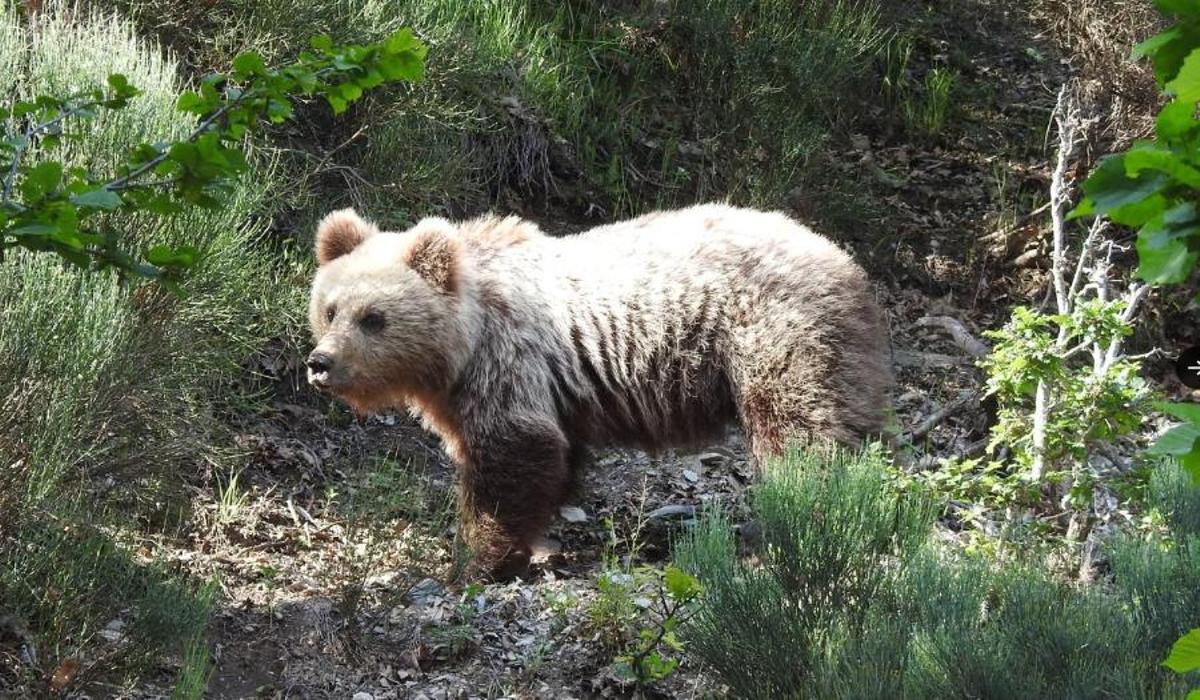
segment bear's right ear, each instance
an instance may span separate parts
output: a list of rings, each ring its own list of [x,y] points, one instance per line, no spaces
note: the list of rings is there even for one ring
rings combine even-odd
[[[363,219],[351,208],[331,212],[321,221],[317,229],[315,247],[318,264],[322,266],[351,252],[368,237],[379,231],[375,225]]]

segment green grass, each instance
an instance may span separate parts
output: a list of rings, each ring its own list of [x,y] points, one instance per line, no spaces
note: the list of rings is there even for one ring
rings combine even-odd
[[[691,652],[719,675],[738,697],[905,698],[1173,697],[1188,684],[1159,666],[1173,641],[1200,620],[1200,544],[1192,517],[1200,505],[1200,489],[1181,490],[1178,469],[1167,465],[1156,479],[1154,502],[1176,526],[1170,543],[1119,538],[1110,543],[1111,581],[1083,589],[1052,579],[1037,562],[1003,564],[969,556],[929,541],[931,513],[919,498],[890,490],[884,461],[872,454],[856,456],[798,453],[771,467],[754,494],[753,508],[764,535],[753,559],[740,559],[727,522],[718,514],[710,514],[679,544],[677,561],[698,575],[707,589],[703,607],[686,630]]]
[[[412,26],[430,45],[427,82],[373,99],[347,124],[328,129],[319,107],[304,115],[314,128],[294,129],[290,136],[333,156],[304,157],[321,165],[319,175],[303,183],[321,205],[331,198],[371,209],[377,216],[402,223],[435,210],[461,214],[520,200],[550,204],[579,215],[596,205],[613,216],[718,197],[778,207],[788,192],[813,180],[817,156],[830,136],[850,124],[863,106],[857,87],[873,80],[872,58],[884,39],[873,0],[682,0],[624,3],[415,0],[394,4],[379,0],[240,0],[204,10],[193,3],[122,0],[117,4],[135,15],[143,29],[183,52],[196,71],[220,67],[235,50],[254,48],[276,59],[301,51],[312,34],[325,32],[340,40],[367,40],[399,26]]]
[[[178,489],[182,476],[201,473],[224,457],[223,406],[235,399],[230,380],[241,373],[239,362],[268,338],[296,325],[300,299],[277,281],[289,266],[257,244],[266,229],[267,196],[274,181],[271,161],[257,157],[255,168],[219,212],[192,212],[168,221],[145,216],[113,218],[108,224],[134,245],[185,241],[203,251],[204,259],[178,298],[156,286],[120,282],[113,274],[81,272],[43,256],[15,253],[0,264],[0,450],[0,602],[29,628],[38,658],[11,678],[0,668],[0,693],[46,676],[67,658],[90,659],[107,646],[95,633],[111,620],[129,617],[125,647],[94,668],[86,665],[76,682],[130,679],[165,655],[185,651],[193,663],[200,656],[212,597],[202,586],[160,566],[135,563],[127,545],[135,531],[142,537],[164,532],[187,506]],[[63,148],[63,160],[104,174],[122,151],[142,140],[170,139],[189,127],[172,106],[181,87],[178,68],[158,46],[138,39],[132,26],[111,16],[76,12],[63,3],[46,2],[34,30],[25,26],[10,2],[0,9],[0,81],[10,81],[5,100],[25,99],[40,94],[65,94],[103,81],[108,72],[121,72],[145,92],[126,111],[106,112],[77,126],[86,138]],[[184,673],[195,684],[200,670],[189,662]]]

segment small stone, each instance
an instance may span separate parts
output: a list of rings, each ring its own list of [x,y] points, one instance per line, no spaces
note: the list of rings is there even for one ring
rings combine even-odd
[[[108,641],[114,643],[119,641],[124,637],[123,628],[125,624],[121,619],[114,619],[107,624],[103,629],[99,631],[99,635]]]
[[[661,519],[668,520],[690,518],[694,517],[696,510],[694,506],[686,505],[667,505],[656,509],[648,514],[648,517],[652,519]]]
[[[447,589],[437,580],[431,578],[427,578],[420,581],[410,589],[408,596],[413,603],[424,606],[436,601],[437,599],[444,598],[447,593]]]
[[[374,700],[373,695],[369,693],[360,691],[356,693],[352,696],[352,700]]]
[[[699,475],[695,471],[688,469],[682,470],[682,475],[685,480],[691,483],[696,483],[700,479]]]
[[[588,517],[586,513],[583,509],[576,506],[564,506],[560,508],[560,516],[569,523],[583,523],[587,521]]]

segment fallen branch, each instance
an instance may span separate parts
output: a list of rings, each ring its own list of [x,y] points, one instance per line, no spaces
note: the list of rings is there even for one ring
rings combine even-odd
[[[969,355],[976,357],[985,357],[990,351],[989,346],[973,336],[959,320],[945,316],[928,316],[917,320],[914,325],[921,328],[934,328],[943,331],[948,334],[956,346]]]
[[[900,367],[913,367],[923,369],[956,367],[964,364],[965,360],[960,357],[937,353],[912,352],[896,349],[893,353],[893,363]]]
[[[909,432],[903,435],[904,440],[911,443],[922,438],[943,422],[950,416],[960,411],[967,406],[978,401],[980,392],[974,389],[965,391],[958,397],[937,410]]]

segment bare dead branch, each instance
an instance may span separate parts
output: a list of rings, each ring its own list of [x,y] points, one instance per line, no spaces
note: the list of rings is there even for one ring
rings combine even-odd
[[[914,325],[923,328],[933,328],[941,330],[948,334],[957,347],[972,357],[985,357],[990,351],[990,347],[973,336],[960,321],[951,317],[943,316],[928,316],[917,320]]]
[[[978,401],[980,394],[978,390],[972,389],[961,393],[957,398],[940,408],[902,437],[909,443],[922,438],[952,415],[959,412],[967,406]]]

